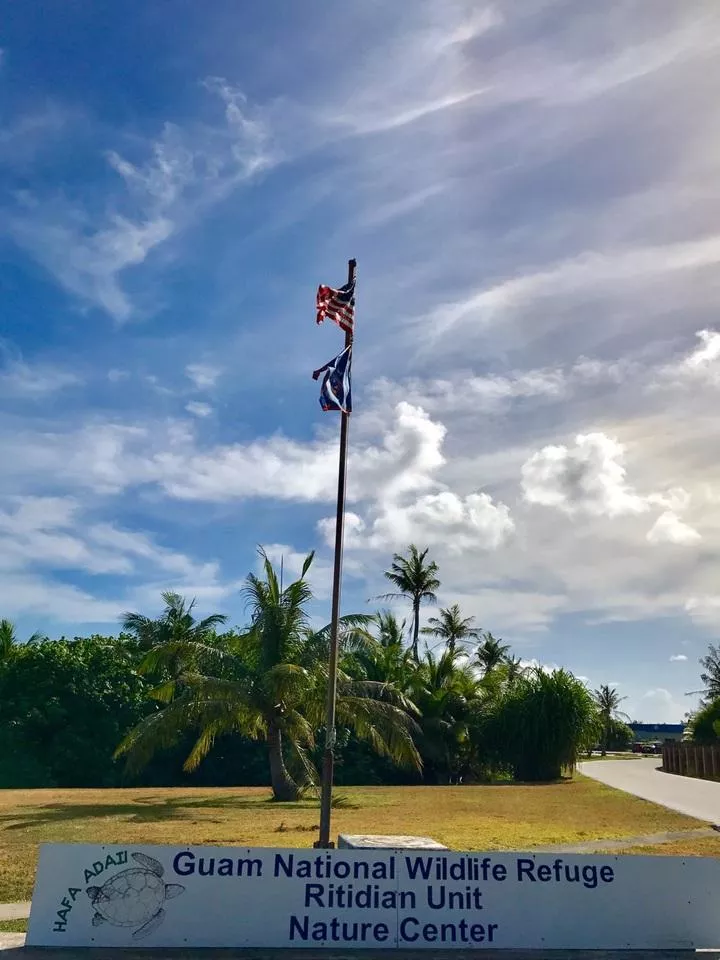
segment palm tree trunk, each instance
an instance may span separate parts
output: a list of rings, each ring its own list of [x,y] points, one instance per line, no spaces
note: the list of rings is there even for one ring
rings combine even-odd
[[[282,752],[282,733],[275,723],[271,722],[268,725],[267,737],[271,782],[274,800],[289,802],[298,801],[300,794],[299,788],[288,772],[284,760]]]
[[[418,643],[419,633],[419,600],[413,600],[413,635],[411,649],[411,654],[416,664],[419,663]]]

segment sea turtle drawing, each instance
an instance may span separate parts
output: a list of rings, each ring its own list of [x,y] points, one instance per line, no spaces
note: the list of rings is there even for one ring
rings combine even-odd
[[[176,897],[186,890],[184,886],[174,883],[166,884],[163,880],[164,868],[157,860],[136,851],[131,856],[140,866],[124,870],[111,877],[101,886],[90,886],[85,888],[95,912],[92,921],[93,926],[98,926],[106,922],[121,927],[136,927],[132,934],[133,939],[140,939],[148,935],[161,924],[165,916],[163,905],[166,900]]]

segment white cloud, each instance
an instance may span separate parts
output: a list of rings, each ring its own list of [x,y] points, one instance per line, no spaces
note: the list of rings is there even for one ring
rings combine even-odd
[[[709,330],[702,330],[697,332],[697,337],[701,340],[702,346],[693,351],[683,362],[686,368],[692,370],[696,370],[709,367],[715,363],[720,357],[720,332]]]
[[[35,575],[20,575],[4,573],[0,580],[0,607],[3,611],[3,615],[13,619],[23,616],[30,618],[48,618],[54,623],[109,623],[113,625],[113,633],[117,631],[117,622],[123,611],[123,605],[113,600],[105,600],[75,586],[52,581],[47,578]]]
[[[669,690],[661,687],[649,690],[643,694],[637,705],[639,712],[637,722],[676,723],[682,722],[688,709],[688,705],[677,700]]]
[[[303,564],[310,550],[304,552],[286,544],[273,543],[264,545],[265,553],[273,565],[279,578],[282,569],[284,585],[299,577],[302,571]],[[324,599],[330,596],[332,587],[333,573],[333,568],[331,563],[315,556],[306,577],[315,598]],[[352,571],[352,564],[346,565],[345,574],[346,578]],[[257,566],[260,573],[260,558],[258,557]]]
[[[112,215],[98,228],[93,228],[92,218],[62,202],[52,204],[38,203],[10,221],[10,230],[15,241],[29,252],[69,291],[84,300],[96,304],[119,321],[128,319],[132,311],[131,302],[120,284],[119,275],[128,267],[142,263],[150,251],[173,234],[173,223],[163,215],[140,223],[119,215]]]
[[[538,670],[546,674],[550,674],[559,669],[558,664],[553,663],[549,664],[541,662],[537,658],[523,659],[521,657],[521,666],[527,670]]]
[[[588,251],[540,270],[531,270],[503,280],[460,299],[446,303],[432,310],[423,320],[424,330],[434,342],[446,337],[453,328],[463,324],[498,323],[519,308],[528,304],[536,305],[543,298],[557,299],[611,285],[615,288],[620,284],[631,286],[645,283],[655,275],[686,272],[717,265],[720,261],[720,235],[710,235],[696,240],[643,247],[614,248],[602,252]]]
[[[693,621],[702,626],[715,630],[720,624],[720,595],[708,593],[704,595],[694,595],[689,597],[685,603],[685,609]]]
[[[720,386],[720,331],[706,329],[697,331],[696,336],[701,344],[680,359],[665,366],[658,371],[655,387],[666,388],[669,382],[677,386],[684,386],[694,390],[703,385],[714,387]]]
[[[211,79],[204,86],[224,104],[223,123],[215,126],[196,124],[184,128],[167,123],[158,138],[145,144],[149,159],[135,164],[113,149],[107,152],[108,165],[122,178],[126,192],[115,190],[99,208],[96,203],[71,201],[61,195],[41,196],[26,191],[16,195],[17,207],[6,212],[5,219],[11,236],[57,279],[62,286],[85,302],[98,306],[120,322],[129,319],[135,308],[121,281],[124,270],[143,263],[151,252],[191,222],[206,207],[222,199],[235,187],[272,163],[267,146],[267,134],[263,124],[238,92],[223,80]]]
[[[682,654],[678,654],[674,655],[671,655],[669,659],[670,662],[685,662],[689,659],[686,655]]]
[[[531,456],[522,466],[522,486],[525,499],[530,503],[557,508],[571,515],[578,513],[612,517],[642,512],[648,509],[647,501],[641,497],[627,484],[623,445],[602,432],[577,435],[573,448],[563,445],[549,445]]]
[[[188,364],[185,369],[185,373],[195,386],[199,390],[205,389],[213,387],[223,372],[221,368],[206,363]]]
[[[82,383],[81,378],[74,372],[56,367],[50,364],[38,363],[30,365],[18,359],[8,361],[0,371],[0,395],[33,400],[41,399],[62,390]]]
[[[7,497],[5,509],[0,509],[0,568],[12,576],[30,570],[81,570],[91,574],[115,574],[125,576],[143,572],[155,576],[159,570],[190,581],[213,582],[218,574],[217,563],[197,564],[181,553],[159,546],[147,535],[118,528],[111,523],[92,521],[79,501],[70,497],[25,497]]]
[[[346,542],[349,549],[360,547],[371,549],[399,548],[413,541],[429,546],[443,545],[450,553],[458,553],[473,548],[492,550],[499,548],[514,532],[515,526],[507,506],[502,503],[495,504],[490,496],[484,493],[470,495],[463,497],[449,491],[427,494],[405,505],[392,501],[381,501],[381,507],[368,526],[355,514],[351,515],[346,531]],[[329,544],[334,542],[334,518],[328,518],[319,522],[319,528]]]
[[[186,404],[185,409],[192,415],[200,418],[204,418],[210,416],[214,410],[211,405],[203,402],[191,401]]]
[[[647,540],[652,544],[668,543],[680,545],[692,545],[698,543],[702,538],[698,531],[684,522],[673,512],[669,510],[661,514],[647,534]]]
[[[442,447],[446,432],[444,425],[431,419],[423,409],[402,401],[395,408],[396,421],[382,438],[382,444],[362,451],[353,465],[356,475],[354,498],[369,501],[365,517],[353,512],[346,525],[347,548],[380,549],[399,546],[415,541],[430,545],[442,543],[453,553],[472,546],[484,549],[497,549],[515,530],[507,505],[500,503],[496,504],[490,496],[482,492],[463,495],[439,487],[436,473],[445,463]],[[331,542],[334,535],[334,518],[328,518],[319,522],[320,532]]]

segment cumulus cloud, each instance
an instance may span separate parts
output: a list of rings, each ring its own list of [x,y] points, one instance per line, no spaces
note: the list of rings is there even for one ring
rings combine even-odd
[[[359,547],[374,549],[398,548],[410,542],[418,542],[428,546],[442,546],[451,553],[460,553],[469,549],[498,549],[516,530],[508,507],[502,503],[495,504],[489,495],[482,493],[462,497],[447,490],[435,494],[427,494],[405,505],[393,501],[383,502],[368,524],[356,514],[352,514],[347,525],[346,538],[348,548]],[[334,519],[327,518],[319,522],[319,528],[328,543],[334,542]]]
[[[656,544],[667,543],[681,545],[692,545],[698,543],[702,538],[699,532],[679,518],[676,513],[669,510],[662,513],[658,518],[647,534],[647,540],[651,543]]]
[[[624,461],[625,446],[603,433],[597,432],[577,436],[572,447],[564,445],[548,445],[529,458],[522,466],[522,490],[527,502],[559,509],[571,515],[578,513],[611,517],[640,513],[648,509],[648,502],[637,494],[627,482]]]
[[[643,694],[638,703],[639,715],[637,722],[679,723],[683,721],[687,709],[687,705],[678,700],[667,688],[659,687],[647,691]]]
[[[662,367],[658,372],[653,387],[667,387],[668,383],[693,389],[703,385],[713,387],[720,385],[720,332],[710,329],[701,329],[695,334],[700,344],[684,356]]]
[[[669,660],[671,662],[686,662],[688,659],[687,655],[681,654],[670,655]]]
[[[707,627],[712,629],[716,629],[720,623],[720,595],[710,593],[702,595],[694,595],[689,597],[686,601],[684,606],[691,619],[702,626]]]
[[[696,333],[702,344],[685,359],[684,365],[687,369],[694,370],[705,368],[715,363],[720,357],[720,333],[713,330],[702,330]]]
[[[396,406],[396,422],[383,439],[382,446],[364,450],[357,463],[360,497],[369,501],[365,515],[351,514],[347,524],[347,548],[381,549],[399,546],[415,540],[430,545],[441,543],[454,553],[473,547],[496,549],[514,532],[514,523],[505,503],[496,504],[488,494],[482,492],[463,495],[441,488],[436,475],[445,462],[442,448],[446,431],[442,424],[432,420],[423,409],[403,401]],[[334,519],[327,518],[319,522],[319,529],[329,543],[334,535]]]

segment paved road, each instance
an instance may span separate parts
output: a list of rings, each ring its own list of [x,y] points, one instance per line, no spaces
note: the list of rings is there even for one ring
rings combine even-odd
[[[580,772],[589,777],[616,788],[698,819],[720,825],[720,783],[664,773],[659,769],[660,759],[648,759],[586,762],[578,765]]]

